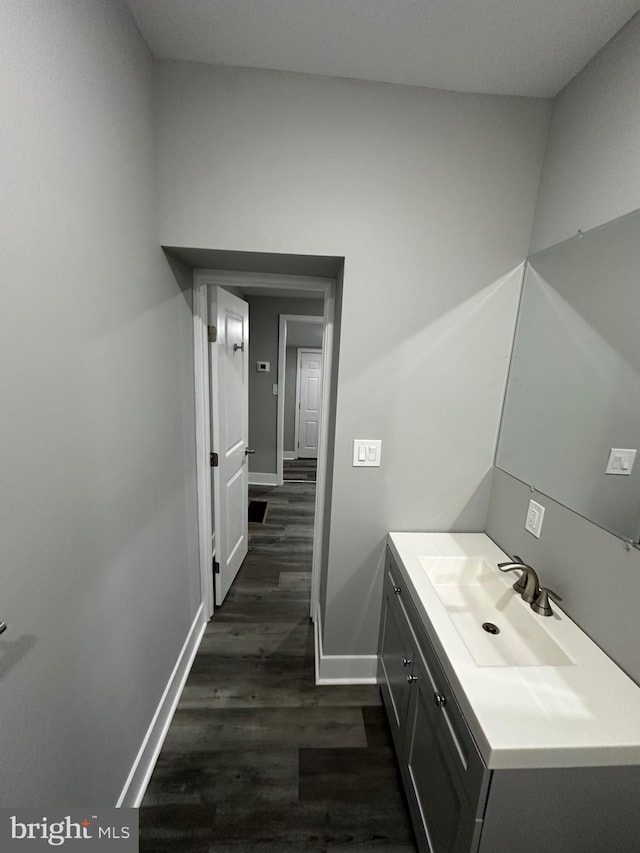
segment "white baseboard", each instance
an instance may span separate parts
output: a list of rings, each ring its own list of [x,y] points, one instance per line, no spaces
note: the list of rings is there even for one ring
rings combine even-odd
[[[169,679],[119,798],[116,807],[126,807],[139,808],[173,717],[180,697],[206,627],[203,606],[200,605],[177,661]]]
[[[298,458],[294,451],[284,451],[283,454],[283,460],[288,461],[292,461]]]
[[[322,646],[322,631],[320,609],[318,605],[314,622],[315,656],[315,685],[348,684],[377,684],[378,655],[325,655]]]
[[[277,486],[277,474],[265,473],[257,473],[249,472],[248,479],[249,485]]]

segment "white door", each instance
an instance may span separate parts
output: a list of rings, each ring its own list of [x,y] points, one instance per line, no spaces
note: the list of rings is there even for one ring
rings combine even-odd
[[[211,378],[212,436],[211,447],[217,455],[217,466],[213,468],[213,497],[215,541],[215,559],[219,567],[215,577],[215,605],[221,605],[248,551],[248,362],[248,303],[217,286],[216,308],[216,340],[213,345]]]
[[[321,403],[322,395],[322,349],[302,349],[298,350],[297,381],[297,394],[298,398],[296,430],[296,440],[297,454],[299,458],[317,458],[320,432]]]

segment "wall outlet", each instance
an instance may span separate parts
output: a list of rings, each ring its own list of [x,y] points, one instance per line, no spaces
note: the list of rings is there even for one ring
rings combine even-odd
[[[266,373],[270,372],[270,362],[266,361],[258,361],[256,364],[256,368],[257,372],[266,372]]]
[[[545,510],[545,508],[534,500],[530,500],[525,521],[525,529],[537,538],[540,538]]]

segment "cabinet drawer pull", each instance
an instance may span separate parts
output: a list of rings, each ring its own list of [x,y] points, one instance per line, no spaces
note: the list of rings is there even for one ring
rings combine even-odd
[[[418,677],[414,675],[410,674],[407,677],[407,682],[410,684],[418,680]]]
[[[409,659],[403,656],[402,659],[402,663],[403,667],[406,667],[411,665],[412,661]]]
[[[442,694],[436,692],[435,694],[434,692],[434,701],[436,705],[436,706],[441,707],[445,706],[446,702],[446,697]]]
[[[394,594],[398,595],[401,594],[401,588],[397,586],[394,586],[393,588]]]

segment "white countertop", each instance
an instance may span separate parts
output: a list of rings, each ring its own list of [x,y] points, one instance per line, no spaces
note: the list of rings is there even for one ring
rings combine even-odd
[[[575,664],[570,666],[478,666],[455,626],[420,562],[419,557],[483,556],[493,564],[511,559],[484,533],[389,533],[388,543],[434,646],[486,764],[491,769],[593,766],[640,764],[640,688],[553,602],[553,617],[542,617],[544,628],[568,654]],[[516,578],[513,574],[501,575],[496,567],[508,588]]]

